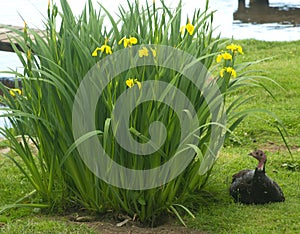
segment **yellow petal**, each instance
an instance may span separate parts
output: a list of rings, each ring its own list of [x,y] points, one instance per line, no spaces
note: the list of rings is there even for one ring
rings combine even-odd
[[[226,72],[231,73],[232,73],[233,69],[232,67],[227,67],[226,70]]]
[[[134,80],[131,78],[126,80],[126,85],[130,88],[132,88],[134,85]]]
[[[138,41],[137,38],[133,37],[130,37],[129,40],[130,43],[133,44],[137,44]]]
[[[155,49],[151,49],[153,56],[154,57],[156,57],[156,50]]]
[[[222,58],[222,56],[223,55],[219,54],[216,59],[217,64],[218,63],[221,62]]]
[[[98,47],[93,51],[92,56],[95,57],[99,54],[96,52],[99,52],[97,51],[101,49]]]
[[[112,51],[110,46],[106,46],[106,54],[112,54]]]
[[[138,54],[139,52],[139,57],[148,56],[149,54],[148,53],[148,49],[145,47],[144,47],[140,50],[139,50]]]
[[[179,31],[182,35],[183,34],[186,27],[187,26],[181,26]]]
[[[127,38],[125,37],[124,37],[120,40],[119,41],[118,43],[119,45],[122,44],[122,42]]]
[[[237,49],[240,54],[244,54],[241,46],[238,46]]]
[[[124,48],[126,48],[129,44],[128,45],[129,39],[126,39],[125,37],[124,42]]]
[[[137,85],[140,90],[141,88],[141,82],[140,82],[136,80],[135,82]]]
[[[231,74],[235,79],[236,77],[236,71],[233,69],[235,68],[229,67],[227,68],[227,72]]]
[[[19,96],[20,94],[21,96],[22,92],[21,90],[17,88],[14,88],[9,90],[10,95],[14,97],[14,95],[15,97],[17,92]]]
[[[226,52],[225,51],[222,55],[223,59],[228,60],[232,60],[232,55]]]
[[[225,72],[229,73],[232,77],[236,78],[237,75],[236,72],[233,67],[227,67],[223,68],[220,72],[220,76],[223,77],[224,73]]]
[[[224,73],[225,69],[223,67],[220,71],[220,77],[223,77],[224,75]]]
[[[233,43],[231,44],[227,46],[226,45],[226,49],[231,50],[233,53],[235,49],[235,47]]]
[[[236,78],[237,75],[235,70],[234,69],[231,73],[234,78]]]
[[[243,51],[241,46],[239,45],[237,45],[232,43],[226,47],[226,49],[231,50],[233,52],[237,51],[241,54],[243,54]]]
[[[102,52],[105,52],[107,54],[112,54],[111,47],[106,45],[107,44],[103,45],[98,49]]]
[[[190,35],[192,35],[194,31],[194,26],[190,23],[189,22],[186,26],[186,29]]]
[[[103,45],[98,49],[102,52],[104,52],[104,51],[106,47],[107,46]]]

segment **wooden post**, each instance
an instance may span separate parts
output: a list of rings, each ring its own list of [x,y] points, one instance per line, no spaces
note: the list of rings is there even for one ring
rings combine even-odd
[[[250,7],[253,6],[269,6],[269,0],[250,0]]]
[[[242,11],[245,10],[245,0],[238,0],[238,11]]]

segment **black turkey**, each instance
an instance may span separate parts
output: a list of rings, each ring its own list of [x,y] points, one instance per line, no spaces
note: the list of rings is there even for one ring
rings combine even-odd
[[[271,202],[283,202],[285,199],[284,195],[281,189],[277,183],[268,177],[265,173],[265,166],[267,158],[264,152],[260,150],[256,150],[248,155],[252,156],[258,160],[258,165],[255,170],[243,170],[233,175],[232,183],[230,187],[230,194],[234,199],[234,201],[246,204],[263,204]]]

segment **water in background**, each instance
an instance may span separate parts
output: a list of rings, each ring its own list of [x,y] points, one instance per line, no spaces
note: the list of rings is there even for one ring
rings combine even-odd
[[[220,31],[222,37],[238,39],[254,38],[256,39],[270,41],[285,41],[300,40],[300,27],[295,27],[292,25],[283,25],[276,23],[259,24],[247,23],[243,23],[233,20],[233,14],[238,8],[238,0],[210,0],[210,6],[211,10],[216,10],[214,17],[214,27],[216,28],[215,33],[219,33]],[[1,1],[0,16],[0,24],[6,24],[23,26],[23,18],[30,27],[43,28],[44,15],[46,15],[48,0],[11,0],[9,1]],[[21,65],[14,53],[4,52],[0,52],[0,70],[6,70],[9,68],[15,70],[21,69]],[[98,6],[97,2],[100,2],[113,14],[118,11],[118,6],[121,4],[127,5],[127,0],[92,0],[95,2],[94,6]],[[185,15],[191,15],[195,8],[203,8],[205,4],[205,0],[194,1],[188,0],[183,0],[184,7],[183,10]],[[292,6],[300,8],[300,0],[269,0],[271,6]],[[83,8],[87,0],[68,0],[75,14],[79,15]],[[169,0],[165,0],[165,3],[171,7],[174,7],[178,1]],[[140,0],[140,4],[144,4],[147,0]],[[247,0],[245,5],[249,5],[249,0]],[[55,0],[58,4],[60,0]],[[157,5],[160,2],[157,0]]]

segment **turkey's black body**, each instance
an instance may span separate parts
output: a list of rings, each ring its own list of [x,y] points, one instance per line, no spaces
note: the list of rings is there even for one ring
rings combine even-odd
[[[254,172],[254,170],[243,170],[238,173],[233,175],[232,183],[230,187],[230,195],[233,197],[235,202],[248,203],[253,203],[252,192],[252,187]]]
[[[257,168],[254,170],[245,170],[241,171],[233,176],[232,183],[230,187],[230,195],[234,198],[235,202],[239,202],[247,204],[263,204],[271,202],[283,202],[285,199],[282,191],[278,184],[267,176],[265,173],[265,170],[258,170]]]

